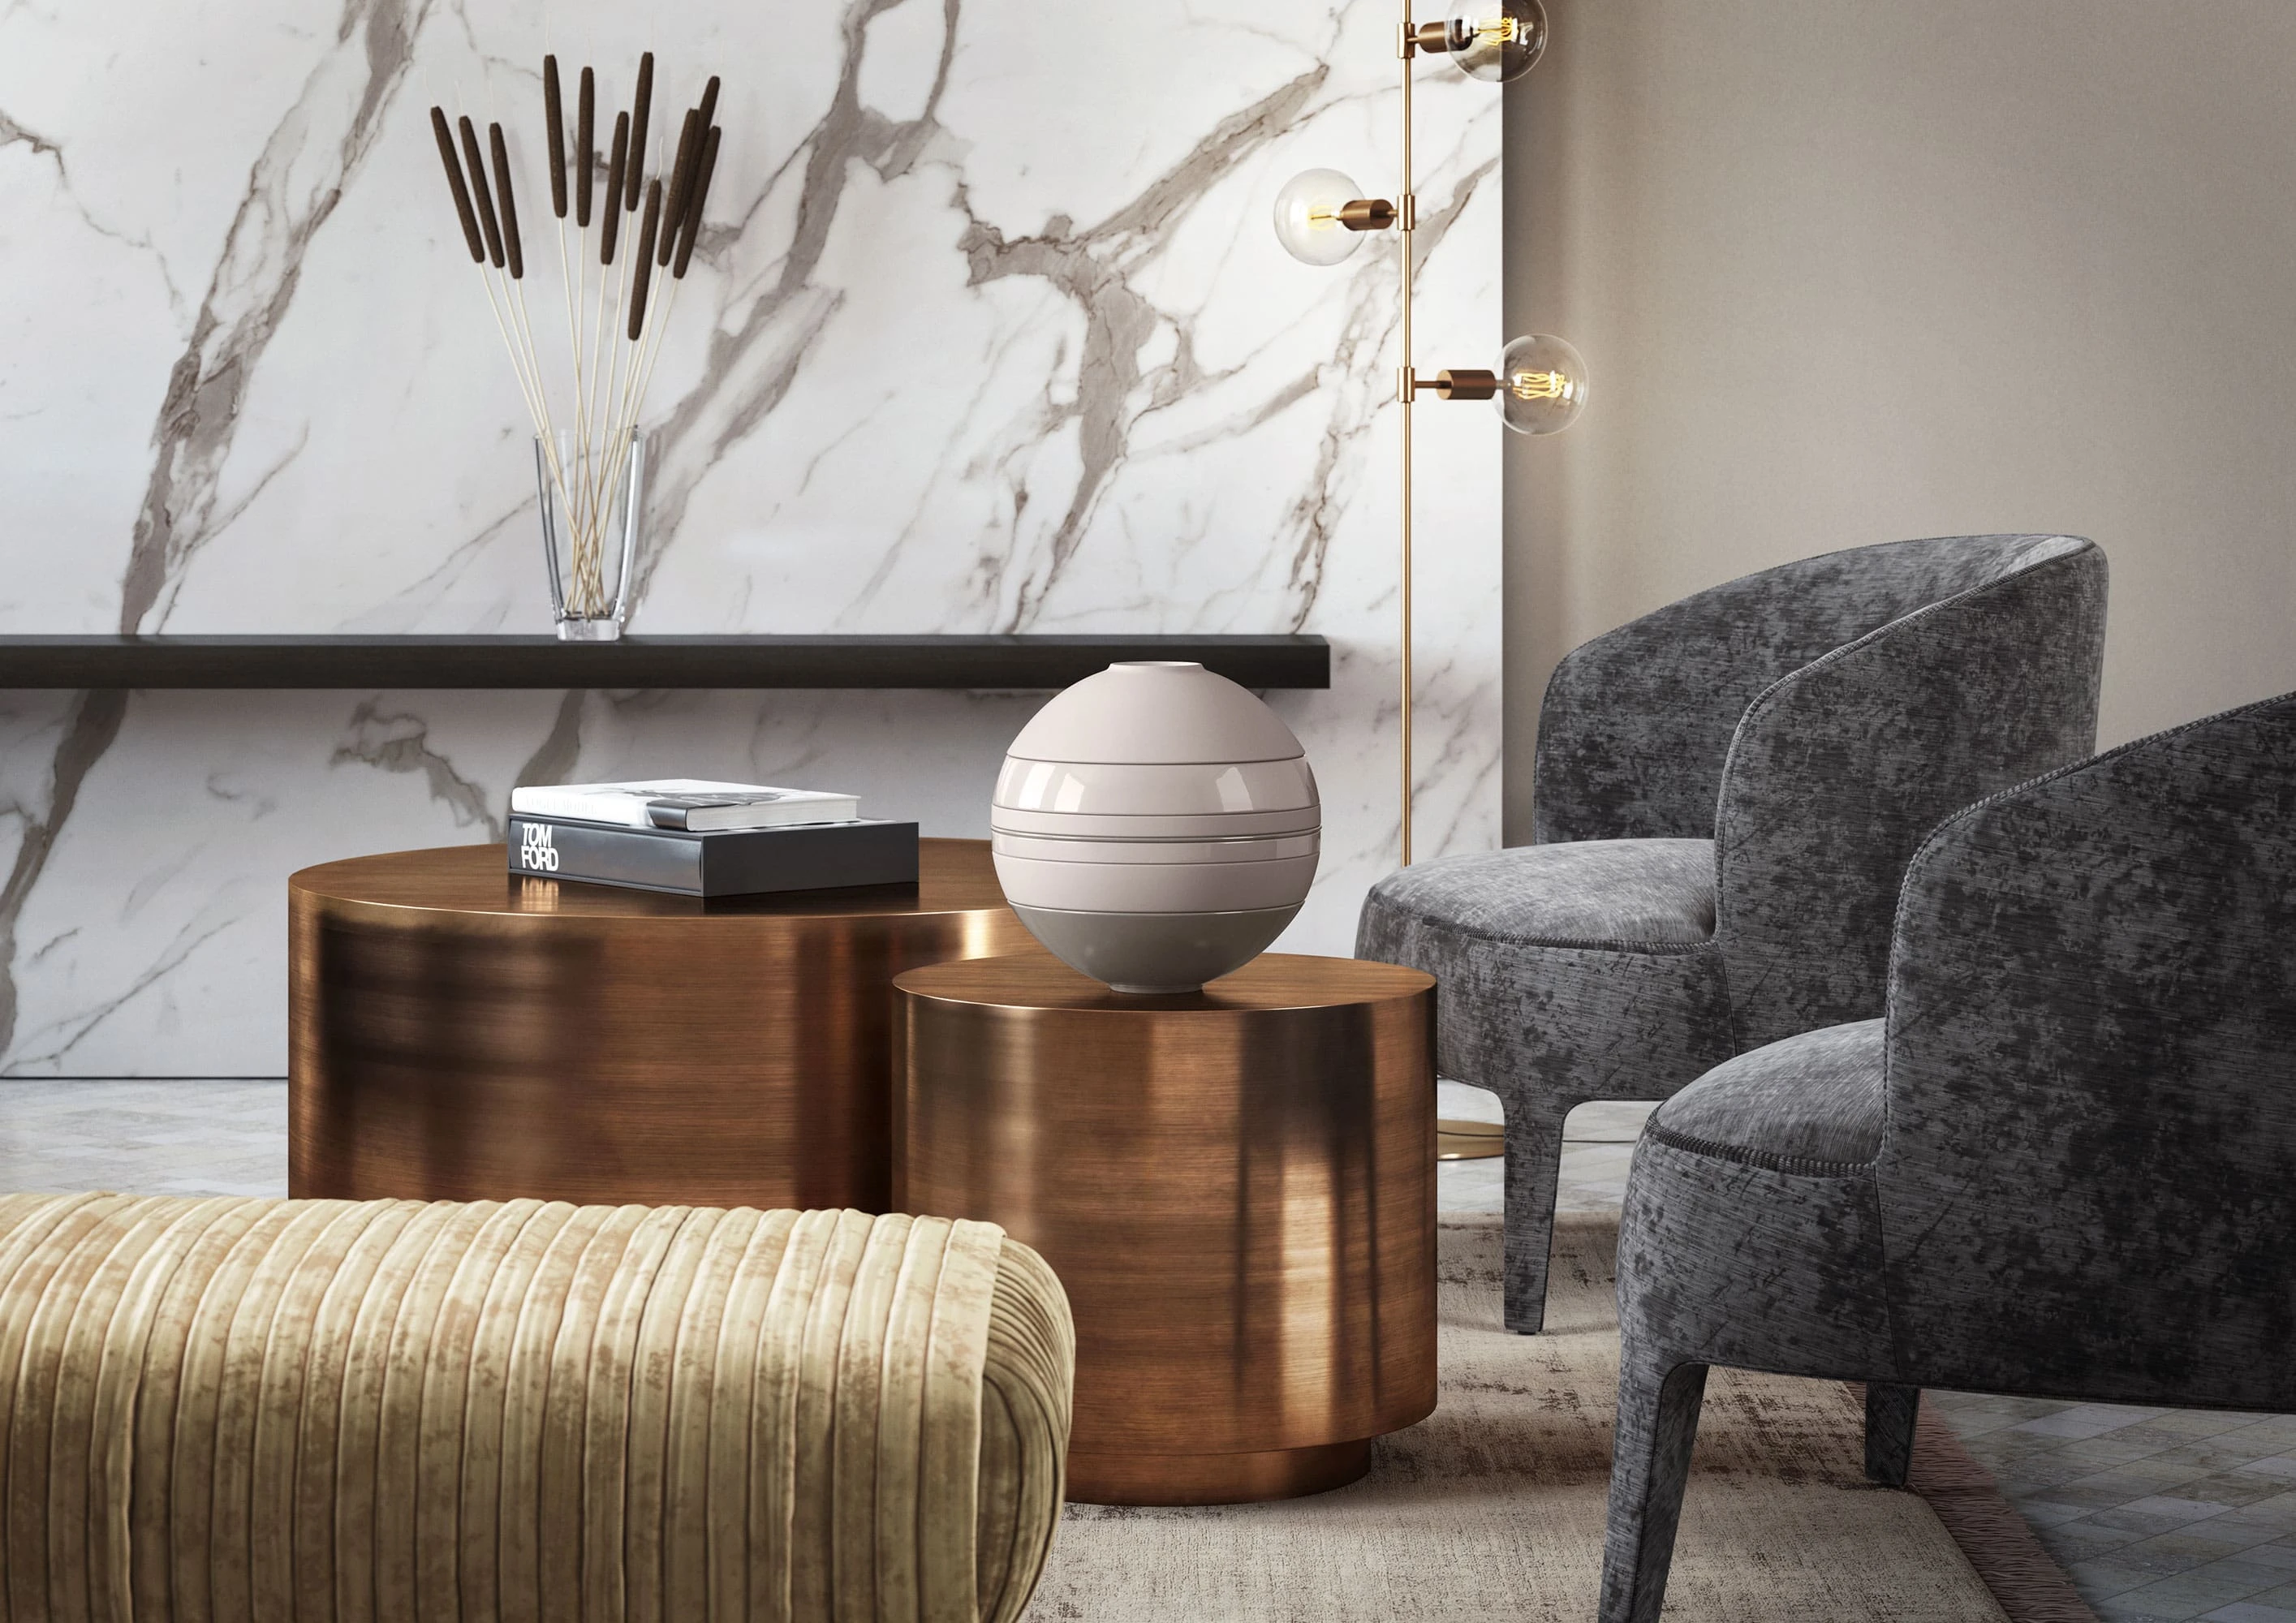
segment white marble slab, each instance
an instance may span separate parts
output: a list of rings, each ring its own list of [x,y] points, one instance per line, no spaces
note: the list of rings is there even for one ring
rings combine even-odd
[[[334,12],[283,0],[219,0],[195,9],[82,0],[0,9],[0,631],[545,631],[527,422],[443,188],[426,120],[433,99],[513,128],[537,331],[560,319],[536,89],[542,51],[598,64],[608,125],[644,47],[659,53],[658,131],[718,71],[725,143],[697,268],[679,290],[651,402],[658,467],[635,628],[643,631],[1319,631],[1334,642],[1334,687],[1274,699],[1305,740],[1326,795],[1325,868],[1286,948],[1345,953],[1363,889],[1395,862],[1398,614],[1394,250],[1384,238],[1334,272],[1293,264],[1267,225],[1274,191],[1297,169],[1330,164],[1392,191],[1398,68],[1388,0],[1046,6],[1029,0],[708,0],[675,9],[365,0]],[[843,787],[934,833],[981,835],[995,765],[1041,694],[0,693],[1,1070],[15,1075],[276,1075],[284,1069],[283,877],[326,857],[493,837],[515,781],[668,771]],[[1419,407],[1419,853],[1493,846],[1499,830],[1499,425],[1486,407]],[[1498,332],[1500,103],[1495,90],[1432,61],[1421,66],[1422,367],[1487,365]]]

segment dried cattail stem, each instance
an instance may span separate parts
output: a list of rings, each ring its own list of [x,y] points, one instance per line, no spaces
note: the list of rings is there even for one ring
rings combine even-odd
[[[594,160],[594,125],[595,92],[594,70],[586,65],[581,70],[578,105],[578,185],[576,200],[578,226],[587,228],[591,219]]]
[[[453,134],[441,107],[431,108],[431,119],[438,146],[447,173],[456,211],[472,261],[484,265],[487,254],[457,155]]]
[[[523,279],[522,242],[517,217],[512,183],[503,127],[497,121],[489,126],[489,142],[495,168],[501,225],[509,273],[513,280]]]
[[[642,189],[641,181],[648,128],[652,86],[654,57],[651,51],[642,54],[638,70],[631,122],[631,165],[622,201],[624,211],[634,211],[639,203]]]
[[[682,280],[685,275],[697,241],[718,150],[721,128],[712,126],[704,143],[691,197],[680,229],[673,268],[673,277]]]
[[[690,195],[693,168],[704,134],[697,110],[689,110],[684,119],[667,201],[667,225],[658,246],[658,263],[667,265],[672,257],[676,239]]]
[[[635,343],[642,335],[659,224],[662,211],[662,188],[659,176],[647,184],[645,207],[634,264],[635,276],[631,295],[627,337]]]
[[[486,176],[486,164],[472,119],[464,114],[457,119],[463,152],[475,210],[486,241],[489,259],[496,269],[504,268],[507,260]]]
[[[483,148],[472,119],[430,110],[434,135],[472,261],[505,275],[481,275],[482,286],[538,436],[546,487],[565,527],[565,607],[578,615],[606,611],[606,537],[677,292],[699,244],[723,133],[713,121],[722,81],[711,76],[698,106],[685,114],[673,161],[647,175],[654,59],[643,53],[632,111],[616,114],[610,151],[598,141],[596,75],[581,70],[576,109],[566,109],[561,67],[554,54],[544,57],[543,95],[552,207],[557,218],[573,383],[571,455],[561,453],[524,284],[523,235],[505,128],[491,122]],[[570,211],[586,230],[602,177],[606,190],[599,262],[619,271],[599,276],[592,301],[580,237],[570,245],[562,223]],[[644,211],[624,227],[620,216],[636,211],[642,194]]]
[[[554,217],[562,220],[568,214],[568,177],[562,92],[556,57],[545,54],[544,68],[544,90],[548,141],[552,197]]]
[[[630,115],[627,111],[617,113],[615,132],[610,155],[602,237],[601,265],[612,266],[623,209],[619,202],[624,189],[631,124]]]

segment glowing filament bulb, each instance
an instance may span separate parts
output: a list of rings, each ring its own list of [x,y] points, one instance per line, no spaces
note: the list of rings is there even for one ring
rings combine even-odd
[[[1319,266],[1336,265],[1359,250],[1365,234],[1344,226],[1341,211],[1363,195],[1352,179],[1342,172],[1324,168],[1305,171],[1285,184],[1275,201],[1273,223],[1277,238],[1288,253],[1305,263]]]
[[[1547,39],[1547,20],[1541,0],[1481,0],[1479,4],[1453,12],[1447,24],[1453,61],[1469,76],[1493,82],[1509,81],[1529,72],[1543,53]]]
[[[1555,432],[1570,425],[1585,408],[1588,392],[1587,372],[1583,357],[1565,340],[1542,333],[1516,339],[1507,345],[1494,370],[1502,383],[1492,398],[1507,429],[1533,435]]]

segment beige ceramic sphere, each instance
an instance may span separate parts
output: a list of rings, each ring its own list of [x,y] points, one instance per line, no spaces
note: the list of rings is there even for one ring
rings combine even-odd
[[[1316,873],[1320,838],[1320,799],[1302,748],[1285,723],[1248,690],[1192,662],[1118,663],[1056,695],[1015,738],[998,781],[991,816],[993,857],[1008,901],[1032,934],[1064,963],[1126,993],[1184,993],[1241,967],[1264,950],[1299,912]]]

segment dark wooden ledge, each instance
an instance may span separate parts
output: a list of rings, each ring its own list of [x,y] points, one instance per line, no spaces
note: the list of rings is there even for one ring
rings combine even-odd
[[[612,643],[562,643],[551,636],[187,635],[0,635],[0,689],[556,689],[561,688],[1049,690],[1062,687],[1119,660],[1191,660],[1258,689],[1319,689],[1330,686],[1330,645],[1319,635],[632,635]]]

